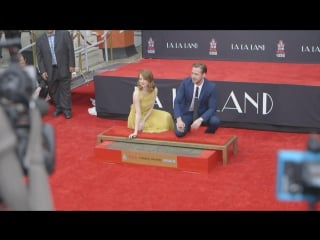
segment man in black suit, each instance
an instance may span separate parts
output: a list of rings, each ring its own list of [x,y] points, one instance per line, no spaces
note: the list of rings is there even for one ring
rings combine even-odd
[[[72,116],[71,85],[72,72],[75,72],[75,57],[73,41],[69,31],[61,30],[48,30],[38,38],[36,42],[36,49],[38,65],[41,76],[44,80],[48,81],[49,94],[55,106],[55,110],[53,116],[55,117],[63,113],[66,119],[70,119]]]

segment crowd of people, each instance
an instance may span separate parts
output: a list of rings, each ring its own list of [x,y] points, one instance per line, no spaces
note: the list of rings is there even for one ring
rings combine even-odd
[[[165,110],[156,109],[155,105],[158,95],[159,90],[155,82],[153,72],[149,69],[142,69],[138,74],[138,78],[132,93],[132,101],[128,115],[127,122],[127,127],[132,130],[128,137],[130,139],[137,138],[141,132],[150,133],[159,133],[167,131],[171,131],[178,137],[184,137],[188,132],[199,129],[200,126],[207,126],[205,133],[213,134],[219,126],[220,121],[216,114],[217,103],[216,96],[216,87],[215,83],[206,79],[207,66],[200,62],[196,62],[191,67],[191,75],[182,80],[177,90],[176,96],[174,100],[173,115]],[[32,98],[42,98],[52,103],[54,107],[53,118],[63,114],[66,119],[72,118],[72,110],[71,87],[72,74],[75,70],[75,56],[72,36],[69,31],[63,30],[45,30],[47,31],[36,39],[36,48],[37,66],[35,66],[36,74]],[[17,51],[21,46],[15,46],[9,49],[11,55],[16,54],[16,58],[21,68],[24,68],[29,65],[26,57],[22,52]],[[48,208],[52,208],[52,204],[49,199],[46,203]],[[6,32],[6,39],[13,36]],[[17,33],[20,38],[21,34]],[[1,31],[0,34],[5,33]]]
[[[133,132],[127,137],[134,138],[138,137],[139,132],[155,132],[173,131],[177,137],[184,137],[189,131],[198,129],[201,126],[207,126],[205,133],[214,133],[220,124],[220,120],[216,115],[216,87],[215,83],[206,79],[207,66],[200,62],[192,64],[191,71],[191,75],[183,80],[178,88],[174,102],[173,117],[169,112],[154,108],[157,96],[159,91],[155,83],[153,74],[150,69],[144,69],[139,72],[137,83],[133,91],[132,102],[128,116],[127,123],[128,128],[133,129]],[[34,97],[39,97],[51,102],[54,106],[53,118],[63,114],[67,120],[72,117],[71,80],[72,74],[75,70],[75,58],[73,40],[69,31],[63,30],[48,30],[36,39],[37,75],[37,82],[34,93]],[[21,37],[21,31],[0,31],[0,34],[5,34],[6,38]],[[28,64],[23,53],[19,53],[18,57],[21,66],[23,67]]]
[[[48,177],[47,161],[51,161],[52,167],[54,163],[54,132],[52,126],[41,123],[42,109],[44,112],[47,104],[43,99],[52,103],[55,108],[53,116],[55,117],[63,113],[66,119],[70,119],[72,115],[71,92],[71,80],[72,74],[75,70],[75,58],[73,40],[69,32],[65,30],[46,30],[36,41],[36,49],[38,66],[33,66],[27,62],[27,58],[21,50],[21,31],[17,30],[1,31],[1,36],[5,33],[6,44],[11,60],[10,66],[0,77],[1,82],[0,107],[1,131],[0,152],[0,210],[54,210],[54,205],[52,201]],[[13,89],[14,82],[19,82],[21,89],[17,89],[17,94],[13,93],[17,86]]]
[[[35,66],[37,73],[37,86],[35,86],[35,90],[34,97],[39,97],[45,99],[54,105],[55,109],[53,116],[56,117],[61,114],[64,114],[65,118],[68,119],[72,118],[71,84],[72,77],[72,73],[75,72],[75,57],[73,41],[72,37],[69,31],[65,30],[47,30],[36,39],[36,48],[37,66]],[[28,65],[27,58],[24,52],[20,52],[21,48],[21,43],[9,47],[8,50],[12,58],[17,57],[21,67]],[[16,39],[20,39],[21,42],[21,30],[0,30],[0,38],[5,34],[5,40]],[[2,58],[2,50],[0,47],[0,62]]]
[[[198,129],[201,126],[207,126],[206,133],[214,133],[220,124],[220,120],[216,115],[216,87],[215,83],[206,79],[207,66],[200,62],[196,62],[191,67],[191,75],[183,80],[178,88],[174,102],[173,117],[169,112],[153,108],[159,91],[155,83],[153,74],[150,69],[144,69],[139,72],[137,84],[134,88],[132,98],[132,102],[128,116],[128,127],[134,131],[127,137],[132,138],[138,137],[139,132],[156,132],[173,131],[177,137],[184,137],[189,131]],[[68,119],[72,118],[71,80],[72,74],[75,70],[75,58],[73,41],[70,32],[65,30],[48,30],[36,39],[37,72],[37,85],[35,89],[35,97],[40,97],[50,101],[54,106],[53,116],[56,117],[62,114]],[[20,65],[27,65],[25,56],[20,53]],[[9,37],[16,36],[20,33],[14,33],[0,32],[5,34]],[[88,114],[97,115],[95,110],[93,114],[91,108]]]
[[[1,121],[0,131],[1,135],[0,146],[0,210],[54,210],[54,206],[51,194],[48,175],[54,168],[54,132],[53,127],[49,124],[43,123],[41,119],[46,110],[47,104],[43,99],[47,99],[49,92],[49,88],[45,79],[41,78],[40,72],[37,74],[36,68],[28,63],[25,55],[20,52],[21,45],[16,43],[20,40],[20,35],[14,36],[5,32],[6,36],[6,40],[11,37],[13,40],[7,44],[11,59],[11,63],[8,68],[0,76],[0,117]],[[49,165],[53,167],[48,168]]]

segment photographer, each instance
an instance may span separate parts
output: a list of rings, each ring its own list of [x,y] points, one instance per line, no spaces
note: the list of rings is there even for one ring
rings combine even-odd
[[[27,196],[27,190],[22,180],[23,178],[23,173],[16,154],[15,149],[17,143],[17,139],[13,131],[9,121],[2,107],[0,107],[0,202],[3,202],[5,209],[24,210],[28,209]]]
[[[49,100],[48,87],[47,81],[43,80],[38,69],[36,69],[36,76],[37,82],[35,82],[33,97],[39,98],[38,97],[42,98],[46,100]],[[20,65],[22,68],[31,65],[28,65],[26,57],[23,55],[24,54],[20,52],[16,54]]]
[[[51,125],[42,123],[41,118],[48,110],[48,104],[42,99],[35,99],[33,96],[35,77],[35,69],[32,65],[21,69],[15,57],[16,61],[11,64],[7,70],[0,75],[0,202],[3,206],[3,210],[54,210],[48,178],[48,174],[53,172],[54,166],[54,132]]]

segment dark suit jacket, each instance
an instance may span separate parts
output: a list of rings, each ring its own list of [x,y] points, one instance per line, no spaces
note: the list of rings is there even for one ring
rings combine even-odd
[[[57,61],[58,69],[60,77],[64,79],[66,78],[69,79],[71,78],[71,74],[68,67],[75,67],[75,56],[73,42],[72,38],[69,32],[65,30],[55,30],[55,43],[54,41],[55,49],[55,53]],[[48,82],[52,74],[52,58],[48,38],[46,33],[45,33],[39,37],[36,42],[36,49],[38,65],[40,73],[47,72],[49,76]]]
[[[205,122],[206,121],[215,114],[216,110],[216,87],[215,83],[210,81],[205,78],[200,94],[199,99],[199,109],[198,107],[199,116],[203,118]],[[177,91],[176,97],[174,101],[174,117],[175,119],[182,116],[189,111],[189,108],[193,98],[194,84],[192,81],[191,77],[187,77],[189,78],[184,79],[180,85]]]

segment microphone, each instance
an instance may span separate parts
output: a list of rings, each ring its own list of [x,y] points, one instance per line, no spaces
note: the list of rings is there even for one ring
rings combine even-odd
[[[46,115],[49,111],[49,104],[45,100],[41,98],[36,98],[38,99],[35,99],[29,103],[30,108],[32,108],[37,107],[42,117]]]

